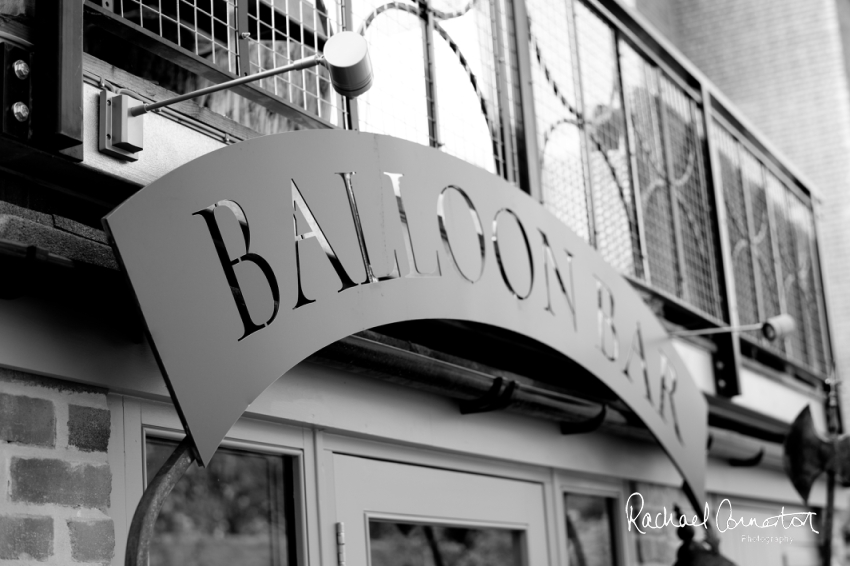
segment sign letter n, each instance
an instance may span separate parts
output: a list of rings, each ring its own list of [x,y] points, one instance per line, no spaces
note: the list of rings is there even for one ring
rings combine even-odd
[[[274,320],[278,312],[280,299],[278,283],[269,263],[262,257],[255,253],[250,252],[250,233],[246,215],[239,204],[231,200],[223,200],[192,214],[201,216],[205,221],[209,230],[243,325],[244,333],[239,339],[240,341],[258,330],[267,326]],[[257,324],[252,320],[235,272],[235,266],[244,262],[250,262],[255,264],[265,276],[271,291],[274,303],[274,309],[269,319],[261,324]],[[221,231],[215,216],[216,207],[224,207],[231,211],[236,218],[242,231],[245,247],[245,254],[231,260],[222,237]]]

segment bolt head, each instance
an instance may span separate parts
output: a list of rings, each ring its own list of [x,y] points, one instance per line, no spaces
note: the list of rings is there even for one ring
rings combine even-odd
[[[27,78],[30,73],[30,67],[25,61],[21,60],[16,60],[13,64],[13,70],[17,78],[22,80]]]
[[[20,122],[26,121],[29,117],[30,111],[27,105],[21,102],[17,102],[13,104],[11,109],[14,117]]]

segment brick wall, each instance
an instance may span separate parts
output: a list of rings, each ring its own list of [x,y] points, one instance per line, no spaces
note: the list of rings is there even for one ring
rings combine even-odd
[[[115,531],[112,519],[107,514],[112,498],[112,472],[107,461],[107,452],[112,436],[105,392],[98,390],[0,368],[0,563],[20,564],[107,564],[113,559],[115,543]]]

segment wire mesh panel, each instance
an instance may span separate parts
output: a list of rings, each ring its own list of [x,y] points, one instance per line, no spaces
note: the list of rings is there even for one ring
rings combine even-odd
[[[643,212],[647,259],[649,266],[648,279],[653,286],[681,297],[680,270],[676,247],[677,237],[674,230],[673,209],[667,178],[664,144],[662,133],[659,76],[658,70],[651,65],[626,42],[619,42],[623,88],[628,101],[629,113],[627,122],[633,133],[637,181],[639,185]]]
[[[641,266],[639,235],[632,191],[619,77],[614,30],[580,1],[575,6],[575,21],[581,78],[584,125],[590,171],[597,248],[605,259],[622,272],[631,275],[638,275],[637,266]]]
[[[544,203],[556,216],[586,241],[590,241],[589,212],[583,167],[580,122],[575,83],[575,76],[569,27],[571,4],[562,0],[528,0],[526,4],[529,22],[529,50],[531,58],[532,89],[538,137],[538,157],[541,174],[541,186]]]
[[[821,372],[826,371],[828,350],[824,335],[825,320],[814,258],[815,242],[814,223],[811,209],[759,161],[757,157],[715,121],[714,138],[720,163],[722,183],[727,210],[727,226],[733,263],[739,320],[741,324],[750,324],[787,312],[796,320],[797,332],[783,341],[769,342],[757,333],[749,334],[764,347],[787,355],[792,359]]]
[[[743,170],[750,202],[751,216],[751,237],[758,282],[760,286],[760,321],[777,315],[783,312],[777,280],[777,268],[775,259],[773,236],[768,205],[768,184],[776,179],[766,175],[765,167],[748,151],[742,148]],[[784,342],[770,342],[759,336],[762,345],[784,352]]]
[[[297,59],[309,56],[321,50],[330,34],[339,29],[340,5],[332,0],[269,0],[119,0],[115,9],[118,14],[220,68],[232,74],[247,75],[285,65]],[[256,85],[311,115],[321,118],[334,125],[341,125],[345,122],[343,101],[330,86],[328,72],[323,66],[284,74],[258,81]],[[273,112],[229,90],[197,98],[197,103],[263,133],[293,130],[295,126],[288,117]],[[210,86],[211,82],[192,72],[179,70],[172,65],[151,65],[145,76],[181,93]]]
[[[826,371],[826,361],[824,335],[821,324],[820,299],[816,285],[815,262],[813,257],[814,245],[814,229],[812,211],[794,195],[789,190],[788,201],[790,221],[794,228],[798,269],[797,278],[801,302],[801,314],[809,364],[815,369],[821,371]]]
[[[247,31],[250,35],[247,39],[248,52],[242,59],[248,63],[241,74],[253,74],[288,64],[298,59],[308,57],[322,51],[329,36],[339,29],[339,6],[334,2],[327,3],[322,0],[271,0],[239,0],[243,5],[239,8],[247,11]],[[342,98],[331,89],[328,70],[323,66],[278,75],[259,81],[258,86],[310,113],[337,125],[342,125]]]
[[[364,130],[390,135],[429,146],[429,100],[426,95],[426,58],[424,50],[424,26],[417,3],[406,0],[387,2],[383,0],[353,0],[351,29],[363,34],[370,48],[370,56],[374,71],[372,88],[358,99],[359,127]]]
[[[425,2],[354,0],[352,28],[364,34],[370,45],[375,81],[371,90],[358,100],[359,127],[364,130],[388,134],[436,147],[494,173],[506,176],[505,143],[502,132],[503,113],[508,111],[499,104],[499,73],[503,73],[496,50],[508,50],[499,40],[494,0],[432,0]]]
[[[666,77],[661,75],[661,91],[664,104],[666,127],[664,133],[666,137],[668,182],[680,219],[677,235],[681,242],[684,265],[680,266],[683,285],[683,295],[692,305],[720,319],[723,315],[720,300],[716,265],[714,213],[710,201],[704,174],[704,137],[702,112],[696,103]]]
[[[497,87],[494,20],[493,6],[487,0],[429,0],[435,12],[434,37],[435,75],[439,124],[439,139],[434,140],[443,150],[494,173],[505,175],[504,146],[501,134],[501,120]]]
[[[729,240],[739,323],[744,325],[757,323],[759,319],[752,252],[749,236],[749,227],[738,143],[716,121],[713,129],[726,208],[726,228]]]
[[[208,59],[216,66],[233,73],[238,73],[238,25],[236,0],[117,0],[115,10],[119,15],[153,33],[201,57]]]
[[[808,363],[806,339],[803,324],[803,300],[798,279],[798,257],[797,257],[795,228],[791,219],[787,191],[783,189],[781,197],[776,199],[774,213],[781,262],[782,284],[785,300],[786,312],[793,317],[797,324],[797,331],[787,339],[788,355],[793,359],[802,363]]]

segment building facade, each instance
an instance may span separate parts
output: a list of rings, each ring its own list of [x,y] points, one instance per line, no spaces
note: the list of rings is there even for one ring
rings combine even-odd
[[[737,13],[714,3],[506,0],[387,2],[309,0],[16,0],[0,6],[0,40],[4,45],[3,134],[0,138],[0,564],[123,563],[131,519],[146,486],[187,432],[186,407],[163,376],[162,344],[135,280],[131,288],[100,220],[144,187],[164,186],[170,173],[276,143],[254,138],[285,132],[288,140],[308,139],[296,130],[355,130],[398,138],[464,161],[492,181],[495,200],[504,183],[548,209],[578,242],[562,258],[543,232],[526,228],[515,214],[526,247],[543,233],[531,278],[500,273],[517,300],[558,284],[571,307],[568,281],[546,261],[583,265],[575,249],[586,247],[626,280],[669,334],[662,337],[688,368],[647,395],[666,422],[707,426],[704,502],[692,504],[675,459],[638,409],[601,372],[530,336],[456,315],[397,321],[359,332],[319,350],[254,398],[205,468],[193,467],[165,501],[151,546],[151,564],[673,564],[683,543],[677,529],[629,520],[629,509],[692,515],[707,503],[713,524],[696,534],[737,564],[818,564],[825,489],[818,482],[804,503],[782,470],[783,443],[791,423],[808,406],[822,432],[826,427],[828,380],[842,330],[840,300],[825,297],[825,274],[840,273],[839,223],[826,195],[834,180],[803,157],[828,159],[839,144],[800,133],[776,139],[759,112],[773,116],[781,91],[735,90],[742,75],[764,84],[750,49],[703,30],[716,17],[718,30]],[[369,45],[375,83],[365,95],[349,100],[335,92],[324,66],[259,81],[171,106],[144,119],[143,139],[127,139],[106,126],[122,97],[148,103],[320,53],[329,38],[343,29],[362,33]],[[632,383],[647,375],[644,347],[610,323],[630,307],[603,292],[604,282],[583,299],[593,315],[588,334],[594,355],[602,354]],[[293,218],[298,259],[299,242],[325,231],[306,289],[340,281],[351,271],[327,194],[280,217]],[[435,220],[446,245],[435,257],[468,282],[477,280],[449,246],[451,230],[467,231],[484,273],[485,233],[498,256],[497,222]],[[228,281],[247,338],[279,312],[274,290],[265,304],[239,301],[251,279]],[[797,332],[773,341],[756,330],[678,337],[687,331],[754,325],[787,312]],[[671,407],[677,386],[680,392],[694,382],[705,399],[706,416]],[[241,252],[222,244],[226,258],[249,258],[248,221],[236,217],[223,238],[239,238]],[[763,522],[783,512],[810,518],[809,525],[735,526],[734,518]],[[290,194],[286,153],[257,164],[256,169],[282,167],[281,190]],[[382,186],[401,203],[401,173],[383,172]],[[487,180],[475,188],[453,187],[483,209]],[[255,179],[255,169],[224,171],[206,181]],[[434,273],[407,241],[410,272]],[[352,210],[359,180],[340,173]],[[830,105],[839,130],[847,103]],[[823,58],[841,61],[841,42]],[[191,310],[171,309],[175,326]],[[837,531],[847,500],[839,493]],[[824,104],[803,105],[803,111],[823,112]],[[295,308],[314,302],[300,293]]]

